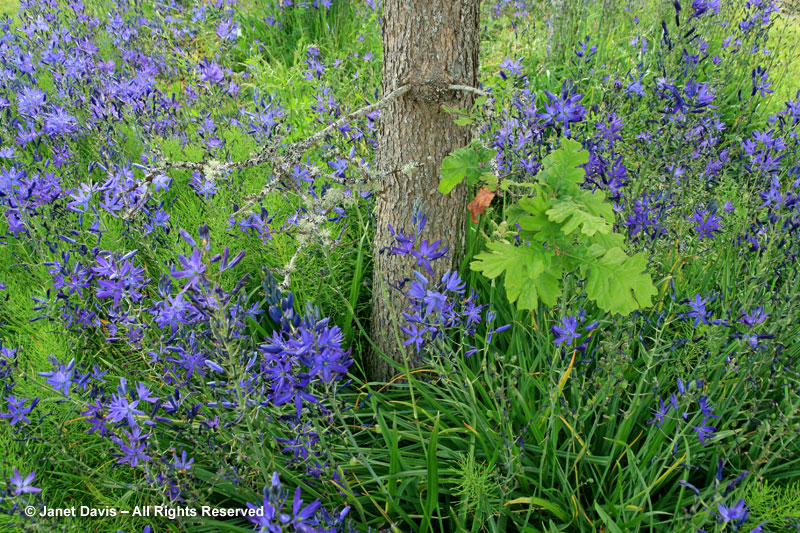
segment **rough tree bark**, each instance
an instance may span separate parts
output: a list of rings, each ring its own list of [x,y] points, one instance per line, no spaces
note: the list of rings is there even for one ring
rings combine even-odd
[[[383,67],[382,90],[384,95],[404,85],[411,85],[411,90],[395,100],[381,112],[377,158],[378,168],[388,173],[376,206],[376,230],[374,247],[372,313],[371,332],[379,350],[398,361],[403,361],[403,350],[398,344],[392,318],[402,321],[402,310],[406,305],[402,295],[387,284],[410,276],[412,262],[407,259],[381,251],[395,242],[388,229],[389,223],[397,230],[412,231],[411,215],[416,202],[429,219],[422,237],[430,242],[440,239],[450,249],[450,257],[458,255],[463,247],[467,188],[462,184],[445,196],[437,191],[442,160],[452,151],[470,142],[469,128],[455,126],[452,116],[443,111],[442,105],[468,107],[473,99],[471,93],[446,89],[450,84],[476,87],[478,80],[480,37],[479,28],[480,0],[384,0],[383,27]],[[395,372],[376,352],[367,356],[366,371],[371,380],[388,381]],[[450,261],[439,260],[433,264],[436,282],[451,265]]]

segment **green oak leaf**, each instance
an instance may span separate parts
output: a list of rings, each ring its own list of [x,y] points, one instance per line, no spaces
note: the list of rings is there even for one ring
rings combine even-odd
[[[585,287],[588,297],[596,302],[599,307],[609,312],[626,315],[637,309],[652,306],[652,297],[657,296],[657,291],[652,282],[650,275],[646,273],[647,260],[641,252],[631,257],[627,256],[621,247],[610,248],[602,257],[585,263],[582,269],[586,278]]]
[[[588,155],[577,141],[562,138],[561,148],[544,158],[542,169],[533,182],[501,182],[501,188],[526,186],[533,194],[519,199],[517,205],[509,206],[505,211],[507,225],[519,229],[517,236],[524,246],[516,246],[505,241],[488,242],[487,251],[477,254],[469,267],[491,279],[504,275],[507,298],[520,309],[535,309],[540,302],[552,307],[557,303],[562,293],[562,273],[580,270],[585,278],[586,293],[600,308],[613,313],[629,314],[634,310],[652,305],[652,298],[658,294],[649,275],[645,272],[647,261],[642,253],[630,257],[624,252],[625,236],[612,230],[616,216],[603,191],[588,191],[580,188],[586,172],[580,166],[588,162]],[[483,159],[487,154],[476,156]]]
[[[487,163],[491,161],[497,154],[497,150],[487,148],[480,144],[476,142],[473,143],[477,152],[478,158],[481,163]]]
[[[496,150],[489,149],[484,147],[475,141],[472,145],[454,150],[442,161],[441,176],[438,191],[443,194],[447,194],[466,178],[472,183],[476,182],[481,175],[481,165],[490,161],[496,154]]]
[[[604,255],[610,250],[614,248],[624,248],[625,242],[624,235],[619,233],[614,233],[602,234],[598,233],[592,237],[591,242],[584,245],[583,249],[586,255],[586,259],[595,259]]]
[[[547,185],[557,192],[567,192],[577,194],[580,190],[579,186],[583,181],[585,174],[585,170],[579,166],[588,163],[588,152],[584,151],[580,143],[572,139],[562,138],[560,149],[554,151],[543,159],[543,168],[536,177],[540,183]]]
[[[606,202],[606,196],[604,192],[600,190],[591,191],[581,190],[579,194],[574,197],[574,200],[583,204],[587,212],[593,215],[600,216],[612,225],[615,220],[615,215],[612,204]]]
[[[470,147],[464,147],[455,150],[442,161],[441,178],[438,189],[442,194],[447,194],[467,177],[468,173],[475,172],[479,164],[479,160],[476,152]]]
[[[539,242],[552,241],[556,240],[561,233],[561,226],[548,218],[547,211],[553,206],[553,199],[543,194],[542,187],[537,186],[539,194],[533,197],[524,197],[519,200],[519,206],[529,215],[518,217],[515,223],[518,223],[526,239],[530,238]]]
[[[586,205],[578,202],[566,200],[559,202],[553,207],[546,211],[549,220],[555,222],[562,224],[561,229],[564,233],[570,234],[574,233],[579,229],[584,234],[588,236],[592,236],[598,233],[606,234],[612,232],[612,227],[606,219],[601,216],[594,215],[586,209]]]
[[[480,272],[489,279],[493,279],[505,273],[505,284],[508,300],[512,303],[516,302],[518,308],[532,310],[537,308],[539,300],[549,306],[555,306],[562,292],[560,284],[562,273],[560,265],[552,260],[555,256],[554,252],[537,245],[529,246],[517,246],[503,242],[490,242],[487,246],[489,250],[476,255],[474,261],[470,263],[470,269]]]

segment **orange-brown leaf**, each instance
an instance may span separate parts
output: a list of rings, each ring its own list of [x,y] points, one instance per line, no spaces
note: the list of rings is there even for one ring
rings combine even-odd
[[[467,206],[472,218],[473,223],[478,223],[477,215],[484,214],[487,208],[496,194],[486,187],[482,187],[477,193],[474,199]]]

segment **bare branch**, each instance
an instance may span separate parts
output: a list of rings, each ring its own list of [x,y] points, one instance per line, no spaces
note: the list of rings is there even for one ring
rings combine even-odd
[[[489,96],[490,93],[481,89],[469,86],[463,85],[457,85],[453,84],[448,86],[447,89],[474,93],[480,96]]]
[[[361,108],[346,115],[318,132],[303,140],[293,143],[289,147],[289,151],[304,153],[317,144],[333,131],[347,124],[353,120],[385,107],[393,100],[401,96],[410,90],[411,85],[406,85],[394,90],[373,104]]]
[[[170,170],[185,170],[206,173],[212,163],[218,173],[249,168],[268,163],[273,164],[273,177],[262,189],[259,193],[248,198],[244,206],[236,211],[235,216],[248,209],[282,185],[299,189],[294,180],[283,180],[290,177],[292,172],[291,164],[301,159],[303,154],[323,141],[325,137],[354,120],[385,107],[392,101],[408,92],[414,84],[408,84],[395,89],[376,102],[351,112],[321,130],[302,140],[285,145],[274,143],[263,147],[260,151],[241,161],[228,163],[203,161],[199,162],[183,161],[167,161],[158,153],[157,163],[146,172],[143,182],[131,188],[132,190],[141,185],[149,185],[155,176]],[[360,179],[356,177],[355,182],[365,184],[368,178],[381,178],[383,174],[372,169],[368,169],[351,158],[346,158],[360,170]],[[447,89],[471,92],[480,95],[489,95],[486,91],[473,87],[461,85],[449,85]],[[151,195],[146,193],[142,200],[130,209],[124,216],[129,219],[140,209]],[[337,183],[344,184],[348,181],[323,173],[312,167],[308,167],[315,177],[324,176]]]

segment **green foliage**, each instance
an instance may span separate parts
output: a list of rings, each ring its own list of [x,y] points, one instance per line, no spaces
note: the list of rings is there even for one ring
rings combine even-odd
[[[650,276],[644,272],[648,262],[641,252],[629,258],[620,247],[614,247],[603,251],[603,255],[598,257],[596,261],[586,262],[583,267],[583,271],[587,278],[586,287],[588,297],[596,302],[600,308],[610,312],[617,312],[626,315],[635,310],[652,305],[651,298],[657,295],[657,291],[653,285]]]
[[[459,497],[459,505],[467,511],[474,511],[482,507],[486,510],[488,499],[493,499],[499,496],[500,488],[494,476],[494,467],[476,461],[474,454],[460,454],[456,464],[459,476],[456,480],[453,494]]]
[[[508,299],[520,309],[535,310],[540,301],[550,307],[555,306],[562,292],[562,273],[579,271],[585,279],[586,294],[603,310],[626,315],[637,309],[650,306],[657,292],[649,275],[645,273],[647,261],[642,252],[630,257],[624,251],[624,236],[613,232],[614,212],[602,191],[589,192],[580,188],[585,172],[580,166],[588,162],[588,155],[577,141],[564,138],[560,148],[546,157],[533,187],[536,195],[522,197],[515,208],[510,209],[509,222],[518,224],[521,229],[516,236],[522,244],[518,246],[504,241],[488,242],[488,251],[476,255],[470,267],[493,280],[505,272],[505,285]],[[500,186],[508,189],[511,184],[507,182]]]
[[[470,126],[480,121],[483,116],[482,108],[488,100],[488,96],[484,95],[477,98],[470,110],[458,107],[452,107],[445,105],[441,106],[443,110],[448,113],[454,115],[454,121],[456,125],[463,126]]]
[[[7,14],[11,15],[15,13],[19,9],[19,4],[17,0],[0,0],[0,15]]]
[[[748,505],[755,524],[766,521],[765,530],[770,531],[782,531],[796,524],[796,520],[800,518],[800,482],[795,482],[789,485],[783,486],[765,480],[763,484],[754,482],[749,484],[745,492],[745,500]]]
[[[553,251],[539,246],[518,246],[505,242],[489,242],[487,246],[491,252],[480,253],[471,265],[472,270],[481,272],[491,280],[506,272],[505,283],[508,299],[522,309],[535,309],[540,299],[547,306],[555,306],[562,292],[560,284],[562,273],[561,267]]]
[[[249,0],[239,4],[239,17],[242,23],[243,38],[239,41],[245,45],[234,51],[236,58],[245,61],[255,55],[264,56],[270,64],[292,64],[302,61],[304,50],[308,44],[320,47],[326,55],[353,48],[357,35],[363,39],[366,34],[372,42],[375,32],[369,31],[376,27],[367,24],[371,21],[359,12],[357,3],[349,0],[336,0],[327,11],[313,8],[306,4],[302,4],[282,6],[278,3],[264,0]],[[256,53],[250,46],[257,42],[263,43]],[[270,21],[279,21],[278,30]],[[376,42],[371,48],[379,48]]]
[[[482,174],[482,166],[492,160],[497,151],[483,147],[479,142],[475,141],[469,146],[457,149],[445,158],[442,163],[441,180],[438,189],[440,193],[447,194],[456,186],[466,178],[469,185],[475,184]]]

